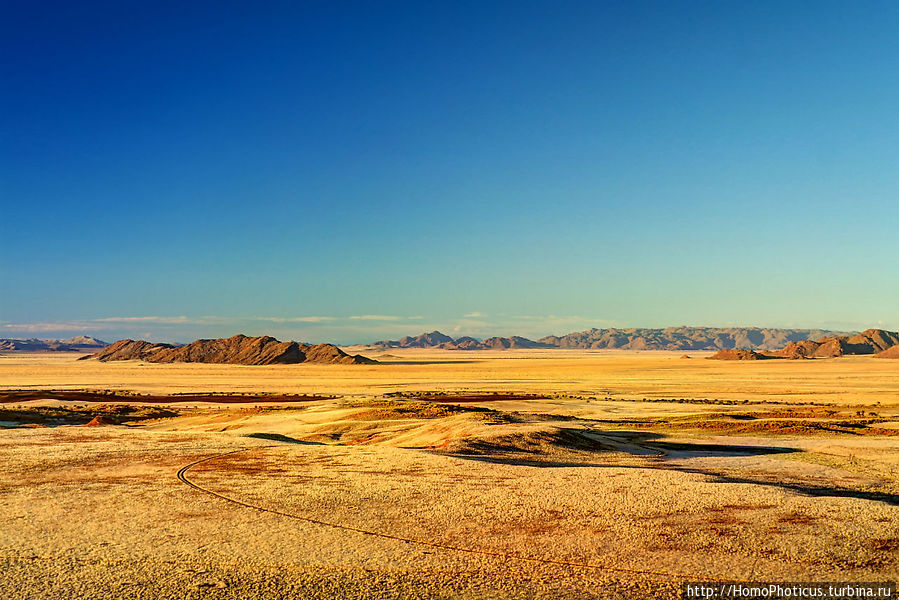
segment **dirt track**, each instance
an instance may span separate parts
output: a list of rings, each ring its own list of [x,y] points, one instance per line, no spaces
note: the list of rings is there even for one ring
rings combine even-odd
[[[258,511],[328,527],[350,531],[363,535],[372,536],[447,551],[475,554],[510,560],[612,572],[654,576],[669,582],[675,579],[687,581],[698,580],[704,576],[707,580],[732,581],[745,581],[747,580],[710,578],[706,575],[664,572],[645,568],[632,569],[595,564],[498,552],[493,552],[471,547],[442,544],[427,540],[413,539],[387,533],[374,531],[321,520],[310,517],[276,510],[241,501],[227,494],[209,489],[190,480],[187,476],[187,472],[196,465],[210,462],[222,457],[240,453],[257,451],[268,447],[257,447],[237,450],[204,458],[184,466],[177,473],[178,480],[197,490],[236,505]],[[660,452],[657,456],[665,455]]]
[[[574,598],[677,598],[682,578],[786,581],[895,579],[899,572],[899,414],[893,405],[874,400],[893,393],[889,378],[867,378],[863,361],[792,365],[772,381],[746,388],[747,376],[760,380],[771,374],[747,365],[710,366],[661,357],[557,359],[517,354],[476,365],[455,358],[452,365],[396,364],[363,383],[365,373],[345,369],[147,368],[132,365],[89,371],[48,366],[47,377],[82,389],[92,377],[123,382],[123,400],[6,403],[0,422],[0,552],[0,597],[51,598]],[[392,373],[409,379],[431,374],[397,397],[359,394],[258,407],[266,384],[281,381],[280,393],[303,391],[334,396],[362,385],[379,387]],[[126,407],[136,389],[161,395],[200,389],[229,392],[238,381],[256,395],[245,405],[224,403],[218,393],[200,406]],[[647,400],[572,391],[602,380],[628,390],[648,385]],[[688,376],[715,373],[714,389],[741,391],[709,397],[687,394]],[[44,367],[18,359],[0,365],[0,384],[31,368],[36,379]],[[852,401],[830,403],[845,374],[851,374]],[[100,411],[119,426],[78,427]],[[662,401],[659,390],[686,392],[675,400]],[[328,375],[334,388],[306,385]],[[433,382],[444,374],[457,378],[439,389]],[[543,393],[555,380],[567,393]],[[808,367],[813,378],[795,381],[796,373]],[[514,374],[537,374],[530,385]],[[486,387],[487,381],[506,381],[505,388]]]

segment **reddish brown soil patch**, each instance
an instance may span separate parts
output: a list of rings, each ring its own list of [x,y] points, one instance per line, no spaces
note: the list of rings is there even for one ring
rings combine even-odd
[[[414,401],[383,400],[371,402],[365,405],[368,409],[355,414],[354,418],[361,420],[423,419],[432,419],[443,418],[458,414],[465,413],[485,421],[496,422],[510,422],[511,417],[505,414],[485,408],[475,407],[462,407],[447,403],[434,403],[421,399]]]
[[[51,427],[63,425],[92,425],[119,424],[125,422],[134,422],[173,417],[177,416],[178,412],[157,406],[106,405],[99,405],[64,407],[38,407],[11,409],[0,407],[0,421],[11,421],[21,427]]]
[[[711,511],[731,511],[754,510],[761,510],[774,508],[776,505],[766,504],[727,504],[719,507],[710,508]]]
[[[474,393],[431,392],[395,392],[384,395],[387,397],[412,398],[423,401],[452,403],[485,402],[505,400],[532,400],[547,399],[546,395],[509,393],[499,392]]]
[[[98,415],[89,422],[83,426],[89,427],[93,427],[111,425],[115,425],[116,423],[110,419],[101,415]]]
[[[839,433],[855,435],[878,436],[899,436],[899,430],[886,428],[870,427],[865,422],[843,421],[832,421],[775,420],[765,421],[761,420],[730,429],[737,433],[767,433],[790,434],[829,433]]]
[[[44,391],[0,391],[0,404],[19,403],[28,401],[49,399],[76,402],[101,402],[105,403],[116,402],[163,404],[170,403],[191,403],[195,402],[212,403],[251,403],[256,402],[279,403],[294,403],[336,399],[336,396],[316,395],[262,394],[182,394],[160,395],[140,395],[119,391],[50,390]]]
[[[807,412],[772,411],[755,414],[751,413],[718,413],[677,418],[655,418],[604,420],[601,422],[616,426],[625,426],[643,429],[662,428],[714,430],[733,433],[803,435],[814,434],[841,434],[871,436],[899,436],[899,429],[894,429],[875,426],[889,419],[876,417],[864,418],[834,418],[827,410],[822,414],[817,414],[813,411]]]
[[[776,519],[780,523],[802,525],[811,525],[815,522],[815,518],[800,512],[795,511]]]

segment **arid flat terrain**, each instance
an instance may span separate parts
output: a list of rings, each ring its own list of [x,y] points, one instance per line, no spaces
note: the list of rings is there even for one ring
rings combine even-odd
[[[726,362],[703,360],[707,353],[560,350],[454,351],[392,349],[369,354],[383,364],[258,366],[76,361],[77,355],[9,354],[0,357],[0,563],[0,596],[35,598],[307,598],[676,598],[684,580],[885,581],[899,576],[899,368],[894,362],[862,357],[792,361]],[[120,395],[86,394],[75,390],[116,391]]]
[[[819,403],[899,405],[899,366],[892,361],[859,356],[801,361],[767,361],[731,363],[705,360],[712,352],[684,352],[599,350],[555,350],[458,351],[393,349],[366,354],[382,363],[378,365],[279,365],[155,364],[132,361],[101,363],[76,360],[81,354],[7,354],[0,356],[0,389],[125,389],[146,393],[196,392],[200,391],[235,392],[378,394],[396,391],[435,390],[482,390],[621,397],[629,400],[687,398]]]

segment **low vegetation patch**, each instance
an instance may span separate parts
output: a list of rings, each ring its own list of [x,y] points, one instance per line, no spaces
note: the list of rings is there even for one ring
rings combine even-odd
[[[10,391],[0,391],[0,404],[8,404],[39,400],[55,400],[75,402],[124,402],[128,403],[137,402],[152,404],[184,403],[189,402],[216,403],[234,403],[269,402],[288,403],[334,400],[338,396],[318,395],[249,393],[247,394],[230,392],[226,393],[207,392],[201,393],[176,393],[161,395],[146,395],[120,390],[12,390]]]
[[[871,549],[876,552],[893,553],[899,553],[899,537],[892,537],[890,538],[884,538],[871,540],[870,545]]]
[[[664,417],[628,418],[612,420],[599,420],[604,424],[620,427],[711,430],[739,434],[770,434],[793,435],[834,434],[876,436],[899,436],[899,429],[876,426],[891,419],[883,417],[850,417],[831,410],[811,411],[793,411],[789,409],[781,411],[722,413]]]
[[[427,401],[462,403],[471,402],[484,402],[504,400],[533,400],[548,399],[546,395],[516,393],[510,392],[459,392],[437,391],[399,391],[385,394],[387,398],[403,398]]]
[[[467,438],[454,441],[446,447],[446,453],[465,455],[493,456],[507,454],[525,454],[535,458],[554,455],[561,451],[606,452],[616,449],[583,435],[579,430],[560,428],[542,431],[537,431],[484,438]]]
[[[510,414],[479,407],[464,407],[453,404],[434,403],[429,401],[401,401],[389,399],[371,401],[361,405],[368,409],[355,414],[355,418],[364,420],[427,419],[436,419],[448,417],[460,414],[469,414],[475,416],[481,420],[493,423],[506,423],[513,422],[514,418]]]
[[[167,418],[178,416],[178,412],[170,409],[154,406],[110,405],[99,404],[94,406],[54,407],[6,408],[0,410],[0,422],[6,427],[50,427],[64,425],[85,425],[93,422],[95,425],[106,424],[118,424],[152,419]]]

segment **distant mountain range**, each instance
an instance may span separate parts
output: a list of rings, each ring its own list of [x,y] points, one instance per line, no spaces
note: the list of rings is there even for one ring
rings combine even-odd
[[[631,328],[623,329],[593,329],[569,334],[561,337],[549,336],[539,341],[563,348],[614,348],[638,350],[713,350],[738,348],[747,349],[778,349],[790,342],[843,334],[844,333],[818,329],[790,329],[747,327],[715,328],[710,327],[671,327],[662,329]]]
[[[518,336],[489,338],[483,341],[468,337],[453,338],[438,331],[392,340],[375,342],[372,346],[377,349],[402,348],[430,348],[474,350],[524,348],[617,349],[644,350],[672,350],[691,351],[733,349],[775,350],[784,347],[787,343],[843,334],[835,331],[815,329],[787,329],[750,327],[730,328],[695,327],[670,327],[665,329],[625,328],[591,329],[562,336],[548,336],[535,341]]]
[[[721,360],[749,360],[784,359],[827,358],[851,355],[873,355],[879,358],[899,358],[899,333],[878,329],[870,329],[851,336],[829,336],[790,342],[783,348],[769,352],[759,352],[748,350],[723,349],[709,358]]]
[[[23,339],[0,339],[0,351],[47,352],[92,352],[109,345],[107,342],[88,336],[77,336],[69,339],[39,339],[35,338]]]
[[[873,329],[861,333],[811,329],[795,329],[744,327],[721,328],[705,327],[670,327],[665,329],[625,328],[590,329],[561,336],[548,336],[535,341],[521,336],[478,338],[466,336],[454,338],[437,331],[376,342],[368,347],[380,350],[399,348],[431,348],[453,350],[527,349],[534,348],[602,349],[697,351],[744,350],[778,355],[785,358],[831,356],[846,354],[874,354],[888,349],[897,355],[895,333]],[[144,359],[161,351],[153,361],[178,362],[225,346],[224,340],[200,340],[186,345],[158,344],[137,340],[121,340],[96,358],[117,360],[119,356]],[[67,339],[0,339],[0,351],[47,352],[96,352],[111,345],[88,335]],[[295,342],[280,342],[270,337],[252,338],[236,336],[229,338],[232,350],[248,342],[234,342],[239,338],[246,340],[265,340],[266,351],[278,356],[272,362],[296,361],[303,362],[308,359],[294,360],[301,354],[306,357],[306,349],[336,347],[329,344],[308,345]],[[324,358],[320,362],[341,362],[347,360],[336,354],[333,361]],[[274,344],[295,344],[276,351]],[[310,356],[318,356],[314,350]]]
[[[378,349],[403,348],[436,348],[450,350],[476,350],[526,348],[550,348],[555,346],[517,336],[507,337],[493,337],[483,340],[465,336],[454,339],[438,331],[423,333],[417,336],[407,336],[397,340],[387,340],[375,342],[372,347]]]

